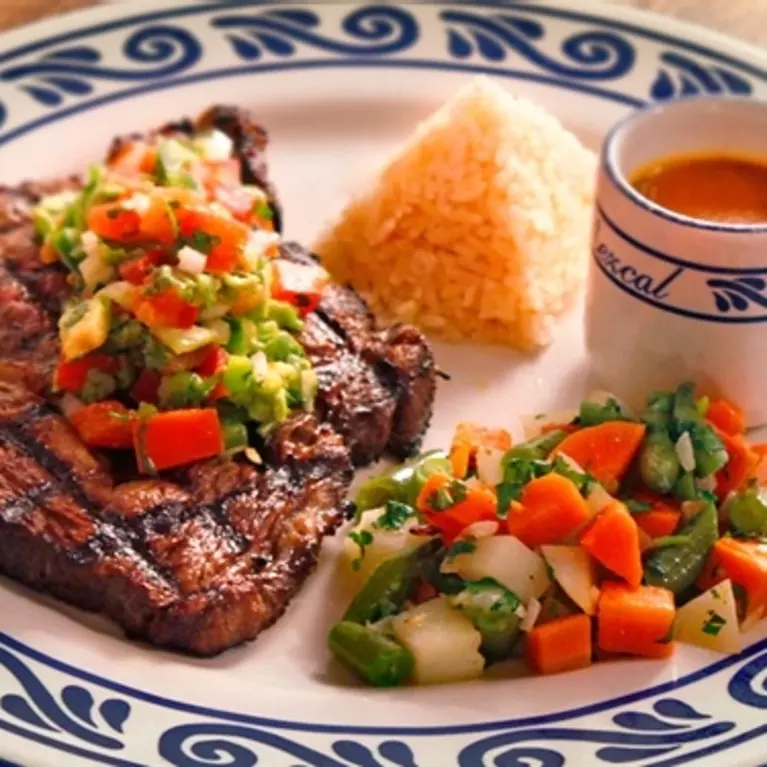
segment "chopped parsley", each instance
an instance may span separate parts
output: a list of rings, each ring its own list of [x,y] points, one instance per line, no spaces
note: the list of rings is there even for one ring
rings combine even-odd
[[[209,234],[201,230],[197,230],[189,236],[185,238],[185,243],[191,248],[208,256],[213,248],[220,244],[221,238],[215,235]]]
[[[444,511],[465,500],[468,494],[468,489],[466,485],[459,480],[454,480],[435,490],[429,497],[429,504],[432,509],[436,511]]]
[[[359,555],[352,563],[352,567],[356,572],[360,569],[365,552],[366,547],[372,543],[374,538],[371,532],[367,530],[356,531],[354,530],[350,532],[348,537],[355,543],[356,543],[360,550]]]
[[[703,626],[702,631],[705,634],[716,637],[726,625],[727,621],[717,613],[711,611],[710,616]]]
[[[518,499],[521,493],[521,486],[514,484],[502,483],[496,486],[497,500],[497,513],[500,518],[505,518],[508,514],[509,508],[512,502]]]
[[[274,217],[274,213],[271,207],[268,203],[262,201],[258,201],[254,206],[253,212],[260,218],[268,221],[272,221]]]
[[[117,219],[121,215],[122,209],[118,207],[114,207],[107,210],[106,214],[109,220],[113,220]]]
[[[404,524],[415,516],[415,512],[413,508],[407,504],[398,501],[390,500],[386,504],[384,512],[374,523],[374,527],[381,529],[396,530],[402,528]]]

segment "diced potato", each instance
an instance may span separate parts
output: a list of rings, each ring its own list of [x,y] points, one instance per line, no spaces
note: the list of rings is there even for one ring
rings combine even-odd
[[[96,297],[87,300],[84,305],[78,305],[75,309],[67,311],[63,314],[59,323],[61,334],[61,346],[63,358],[68,361],[81,357],[98,348],[106,341],[110,326],[110,313],[107,302]]]
[[[413,523],[406,523],[400,530],[379,529],[374,527],[375,522],[385,512],[382,508],[368,510],[362,514],[359,522],[350,532],[361,532],[366,531],[372,533],[372,540],[365,548],[364,555],[361,559],[358,569],[354,571],[356,578],[361,585],[384,560],[397,554],[404,553],[417,547],[425,542],[426,537],[413,535],[408,532],[408,528],[417,522],[414,517]],[[352,563],[360,559],[361,553],[359,545],[347,535],[344,542],[344,554],[348,562],[349,569],[353,570]]]
[[[731,581],[727,578],[678,609],[676,617],[674,636],[678,641],[725,653],[738,653],[742,648],[742,639],[737,617],[736,604]]]
[[[588,615],[595,615],[599,593],[597,586],[596,571],[594,563],[586,552],[578,546],[556,545],[546,545],[541,547],[541,552],[553,572],[554,578],[573,602]]]
[[[423,603],[400,614],[392,620],[392,628],[397,640],[413,654],[415,662],[414,682],[418,684],[444,683],[475,678],[482,675],[485,661],[479,650],[482,639],[481,634],[463,614],[450,606],[444,598],[440,597]]]
[[[499,535],[479,539],[475,542],[473,551],[457,555],[451,564],[451,570],[467,580],[477,580],[487,577],[493,578],[515,594],[524,603],[541,596],[551,584],[543,558],[531,550],[515,537],[507,535]]]
[[[505,451],[495,448],[489,448],[480,446],[477,450],[476,457],[477,475],[480,480],[487,485],[494,486],[500,484],[503,480],[503,468],[501,464]]]
[[[553,410],[549,412],[523,416],[521,419],[524,440],[533,439],[541,435],[544,427],[550,424],[559,424],[568,423],[578,416],[578,408],[567,408],[569,409]]]

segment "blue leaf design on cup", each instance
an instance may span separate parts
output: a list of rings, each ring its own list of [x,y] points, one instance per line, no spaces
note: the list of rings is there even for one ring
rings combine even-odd
[[[229,31],[227,37],[237,55],[246,60],[257,60],[266,54],[284,58],[297,54],[297,43],[329,53],[351,56],[365,56],[384,55],[404,50],[415,43],[419,35],[415,17],[402,7],[379,5],[361,7],[347,15],[342,22],[342,30],[350,40],[340,40],[319,32],[320,18],[310,10],[271,11],[252,15],[223,15],[212,20],[212,27]]]
[[[124,731],[124,725],[128,718],[131,712],[131,708],[129,704],[123,700],[117,699],[110,699],[103,702],[99,708],[99,712],[106,723],[116,732],[122,734]]]
[[[92,715],[94,700],[90,692],[84,688],[79,686],[71,685],[63,689],[61,695],[62,702],[71,713],[83,722],[95,727]]]
[[[727,93],[742,95],[752,94],[753,88],[751,84],[744,76],[722,66],[705,65],[688,56],[675,52],[668,51],[661,54],[660,59],[666,66],[661,69],[651,87],[650,94],[654,100],[662,101],[681,96]]]
[[[83,46],[65,49],[61,49],[45,55],[42,59],[54,61],[82,63],[95,63],[99,61],[101,57],[99,52],[95,49]]]
[[[413,752],[410,747],[401,741],[385,741],[379,745],[378,750],[380,755],[397,767],[418,767]]]
[[[23,697],[13,694],[6,694],[0,701],[0,707],[10,715],[36,728],[51,731],[57,730],[40,717]]]
[[[534,44],[543,39],[545,31],[543,25],[536,21],[507,14],[482,15],[476,12],[448,10],[440,13],[440,18],[447,23],[448,51],[454,58],[467,59],[475,55],[495,63],[507,60],[511,55],[519,56],[552,75],[592,80],[604,80],[622,77],[632,69],[635,61],[635,50],[626,38],[615,33],[601,30],[592,30],[576,33],[565,39],[561,46],[565,61],[556,60]]]
[[[654,704],[653,708],[655,712],[667,718],[692,720],[697,720],[710,719],[710,715],[701,714],[689,704],[683,701],[676,699],[662,699]]]
[[[687,728],[691,725],[678,725],[670,723],[649,714],[641,712],[632,712],[629,711],[618,714],[613,717],[613,722],[619,726],[628,729],[639,731],[668,731]]]
[[[725,314],[733,310],[744,313],[755,305],[761,308],[767,308],[767,297],[763,294],[767,286],[767,281],[759,277],[742,277],[733,279],[714,278],[707,280],[707,286],[711,288],[717,310]]]

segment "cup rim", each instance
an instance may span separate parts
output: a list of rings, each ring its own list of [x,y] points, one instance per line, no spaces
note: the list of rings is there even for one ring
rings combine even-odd
[[[691,228],[712,232],[726,232],[738,234],[767,234],[767,223],[745,224],[710,221],[689,216],[673,211],[654,202],[637,191],[629,182],[627,177],[620,168],[617,158],[617,145],[621,135],[626,133],[636,121],[691,103],[739,103],[763,109],[767,114],[767,100],[748,96],[718,95],[680,97],[671,101],[653,104],[634,110],[615,123],[608,132],[604,141],[602,155],[607,175],[623,194],[649,213],[670,222]]]

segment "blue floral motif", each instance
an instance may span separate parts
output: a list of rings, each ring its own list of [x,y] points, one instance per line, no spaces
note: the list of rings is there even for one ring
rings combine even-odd
[[[667,66],[661,69],[651,87],[650,94],[653,99],[661,101],[683,96],[706,94],[717,94],[750,95],[753,90],[751,83],[741,75],[720,65],[705,65],[688,56],[675,52],[664,52],[659,58]]]
[[[544,767],[558,767],[565,763],[565,756],[558,751],[541,747],[540,743],[567,741],[602,745],[594,754],[598,761],[610,764],[624,764],[669,754],[684,745],[716,737],[733,730],[734,722],[718,722],[695,727],[690,723],[712,718],[698,712],[686,703],[675,699],[663,699],[656,702],[653,708],[655,715],[642,712],[628,711],[615,715],[612,720],[620,729],[615,731],[549,727],[513,730],[496,734],[467,746],[458,756],[459,767],[482,767],[486,764],[485,757],[491,752],[498,752],[493,763],[506,767],[527,764],[526,759],[536,759]]]
[[[562,44],[562,51],[567,59],[564,63],[547,55],[533,44],[544,39],[545,31],[543,25],[537,21],[504,13],[497,13],[486,16],[472,12],[449,10],[441,13],[439,18],[448,23],[448,49],[453,58],[464,59],[476,54],[489,61],[496,62],[505,61],[510,50],[551,74],[588,80],[607,80],[623,77],[632,69],[636,56],[634,48],[625,37],[609,31],[584,31],[568,37]]]
[[[102,65],[102,53],[95,48],[80,46],[57,50],[43,56],[35,62],[18,65],[0,72],[0,81],[19,83],[21,88],[39,103],[47,107],[59,106],[66,96],[86,96],[94,91],[92,80],[137,81],[169,77],[189,69],[201,59],[202,47],[198,40],[183,28],[166,25],[143,27],[130,35],[123,45],[123,53],[128,61],[150,66],[139,68],[118,68]],[[5,112],[0,104],[0,126]]]
[[[708,287],[712,289],[712,293],[718,311],[725,313],[735,310],[740,312],[744,312],[750,309],[754,304],[762,308],[767,308],[767,297],[763,294],[767,286],[767,281],[760,277],[740,277],[733,279],[724,279],[718,278],[706,280]]]
[[[728,693],[732,698],[745,705],[761,709],[767,709],[767,670],[767,652],[757,656],[737,671],[733,676],[728,685]]]
[[[123,741],[103,732],[103,728],[96,724],[93,715],[95,701],[90,691],[79,685],[68,685],[61,691],[59,703],[53,695],[21,660],[4,648],[0,648],[0,667],[7,669],[20,685],[25,695],[6,693],[0,699],[0,709],[15,720],[36,730],[53,733],[66,733],[92,746],[105,750],[119,750],[124,748]],[[122,699],[113,698],[104,701],[98,710],[108,730],[122,735],[124,724],[131,712],[130,704]]]
[[[414,16],[401,7],[377,5],[363,7],[347,15],[342,24],[343,31],[351,38],[364,44],[344,42],[319,34],[316,30],[320,25],[320,17],[314,12],[306,9],[296,10],[291,9],[273,10],[255,15],[226,15],[212,20],[212,26],[219,29],[238,30],[239,34],[229,34],[228,38],[238,56],[246,60],[258,60],[266,53],[281,57],[290,57],[296,53],[296,42],[327,52],[349,56],[379,56],[401,51],[410,47],[418,40],[419,32]]]
[[[221,723],[203,723],[176,727],[163,734],[158,745],[158,751],[162,758],[175,767],[205,767],[221,763],[222,754],[229,758],[227,767],[252,767],[258,763],[259,758],[254,750],[234,740],[254,742],[264,747],[263,754],[275,750],[301,760],[299,767],[419,767],[409,746],[400,741],[385,741],[378,746],[378,756],[367,746],[352,740],[337,740],[330,746],[336,757],[329,756],[292,740],[261,728]]]

